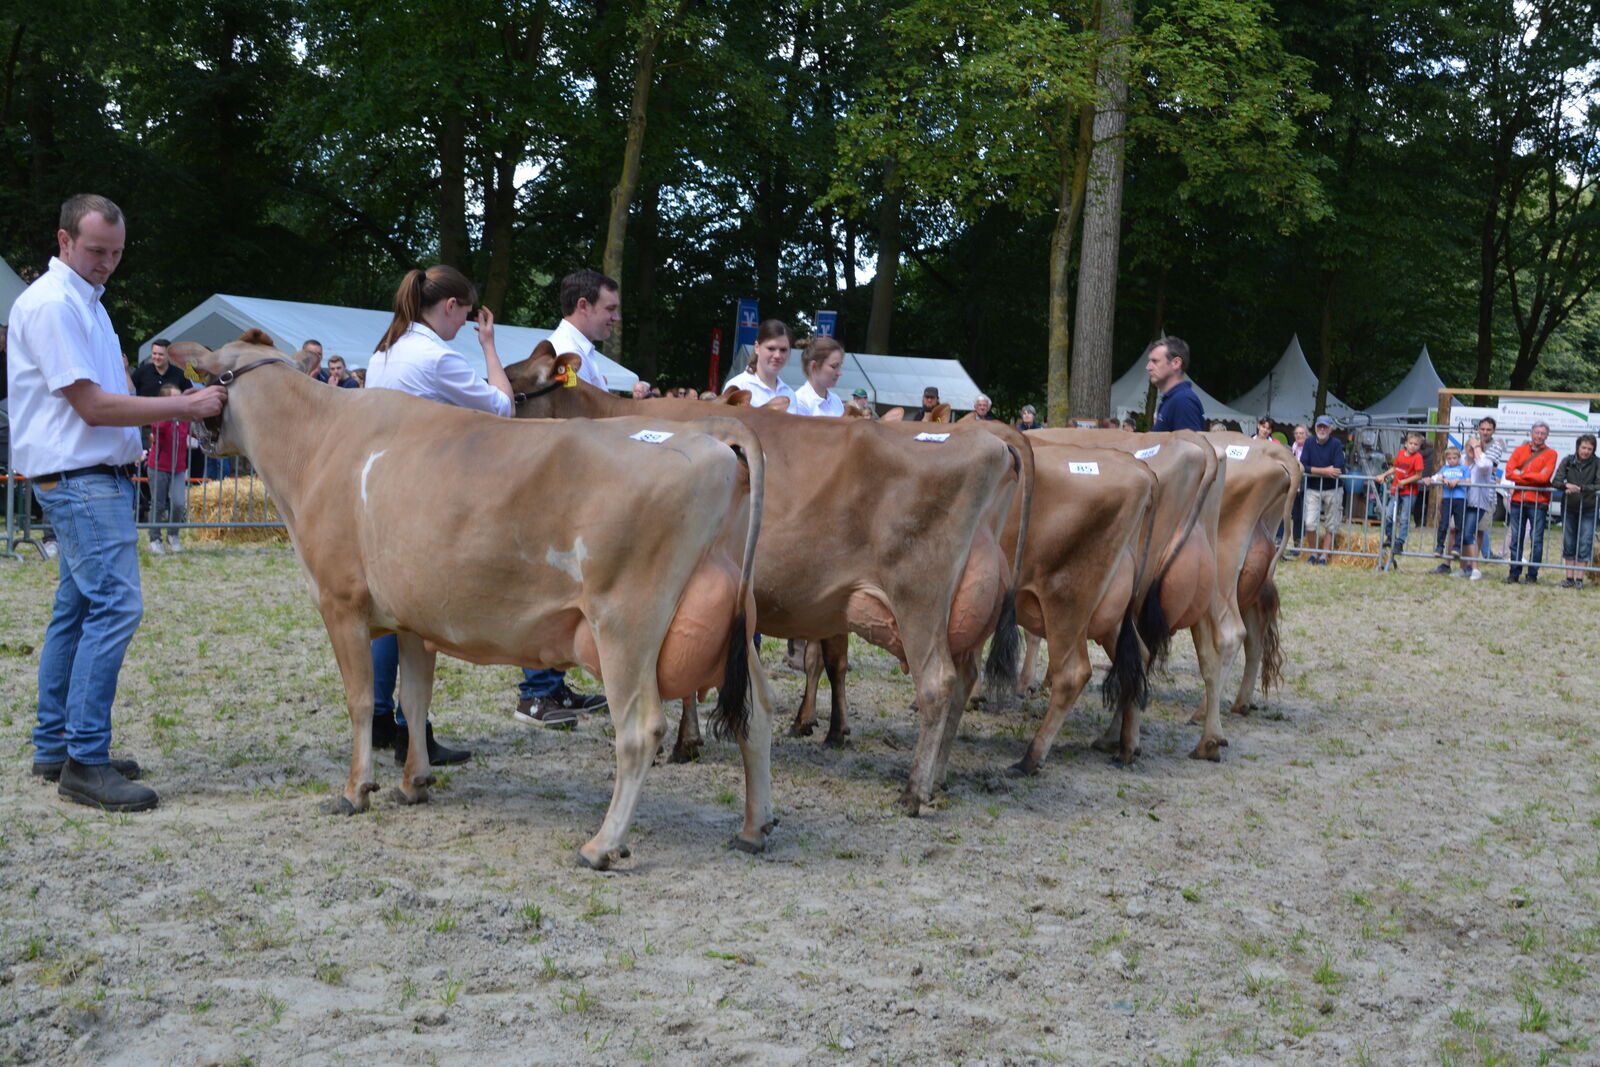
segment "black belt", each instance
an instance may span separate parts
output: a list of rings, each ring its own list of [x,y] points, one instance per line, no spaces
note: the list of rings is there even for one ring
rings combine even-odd
[[[96,474],[104,474],[124,477],[131,480],[137,472],[137,464],[130,463],[116,466],[103,464],[61,471],[34,477],[30,480],[37,482],[58,481],[64,479]]]

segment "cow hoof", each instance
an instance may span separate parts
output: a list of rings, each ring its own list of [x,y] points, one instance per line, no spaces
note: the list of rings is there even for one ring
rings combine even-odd
[[[576,858],[579,865],[594,870],[607,870],[611,867],[614,857],[614,853],[603,853],[593,859],[588,856],[582,847],[576,851]]]
[[[625,845],[621,845],[616,851],[616,855],[620,858],[625,859],[631,857],[631,848]]]
[[[830,732],[824,739],[823,743],[825,747],[838,749],[846,746],[846,734],[836,734]]]
[[[766,845],[764,836],[761,840],[754,842],[748,841],[741,836],[736,835],[729,840],[728,847],[731,849],[754,855],[764,852]]]
[[[425,788],[416,788],[414,792],[408,793],[401,787],[397,787],[391,790],[391,799],[403,805],[412,806],[428,802],[429,798],[429,791]]]
[[[674,748],[668,760],[672,764],[679,764],[693,762],[699,759],[700,753],[699,746],[684,748]]]
[[[913,790],[908,789],[899,796],[898,806],[903,814],[909,817],[915,817],[919,815],[921,803],[920,799]]]
[[[341,795],[325,803],[322,807],[326,813],[335,815],[348,816],[359,814],[367,810],[366,795],[364,791],[359,794],[361,801],[360,805],[354,804],[346,797]]]
[[[798,738],[811,736],[813,734],[815,727],[813,723],[800,724],[796,723],[789,728],[789,736]]]
[[[1029,763],[1025,758],[1006,768],[1005,775],[1012,777],[1030,777],[1038,774],[1038,766]]]
[[[1100,737],[1091,742],[1091,748],[1096,751],[1109,754],[1120,752],[1120,739],[1113,738]]]
[[[1189,755],[1189,759],[1206,760],[1213,762],[1221,762],[1220,748],[1226,741],[1205,740],[1203,739]]]

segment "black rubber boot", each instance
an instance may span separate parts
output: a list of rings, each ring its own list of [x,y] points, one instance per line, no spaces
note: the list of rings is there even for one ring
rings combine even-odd
[[[40,762],[36,761],[32,765],[31,774],[50,782],[58,782],[65,762]],[[136,760],[111,758],[109,764],[112,769],[130,781],[138,780],[143,773]]]
[[[392,713],[379,715],[375,713],[372,719],[371,740],[374,751],[392,747],[395,743],[396,734],[401,728],[397,726]]]
[[[463,763],[471,759],[473,754],[471,750],[455,749],[439,744],[435,739],[431,722],[426,725],[426,744],[430,766],[445,766]],[[394,743],[395,762],[401,765],[405,763],[409,742],[409,724],[396,724],[396,733]]]
[[[114,812],[135,812],[155,808],[160,801],[155,791],[125,778],[109,765],[81,765],[69,757],[61,770],[57,794],[73,802]]]

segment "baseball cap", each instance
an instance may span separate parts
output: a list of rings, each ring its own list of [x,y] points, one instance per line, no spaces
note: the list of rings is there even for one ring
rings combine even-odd
[[[1315,426],[1324,426],[1333,427],[1335,424],[1334,420],[1328,415],[1322,415],[1317,418],[1315,422]]]
[[[924,389],[923,394],[924,397],[929,397],[938,398],[940,394],[938,388],[933,386],[929,386]]]
[[[864,399],[868,397],[868,392],[863,388],[859,387],[854,389],[851,395],[855,398],[859,398]]]

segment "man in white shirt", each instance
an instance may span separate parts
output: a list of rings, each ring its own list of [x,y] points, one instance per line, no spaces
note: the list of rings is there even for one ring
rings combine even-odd
[[[595,358],[595,343],[608,339],[620,318],[620,287],[616,281],[598,271],[582,269],[563,278],[559,293],[563,319],[548,338],[558,356],[576,352],[582,358],[577,377],[601,389],[607,389],[606,379]],[[605,711],[609,703],[603,695],[581,695],[566,686],[564,671],[524,669],[523,681],[519,684],[519,702],[513,718],[530,725],[570,729],[575,724],[575,712]]]
[[[8,381],[16,472],[28,477],[59,544],[59,581],[40,659],[33,775],[58,783],[58,793],[68,800],[112,811],[138,811],[156,807],[158,794],[134,781],[141,771],[134,760],[111,760],[111,711],[124,654],[142,618],[132,475],[142,447],[137,426],[164,420],[199,420],[221,414],[227,393],[221,386],[192,389],[174,396],[132,396],[119,341],[101,301],[105,284],[120,262],[127,234],[120,208],[102,196],[78,195],[63,204],[57,236],[59,251],[47,271],[16,300],[10,319]]]

